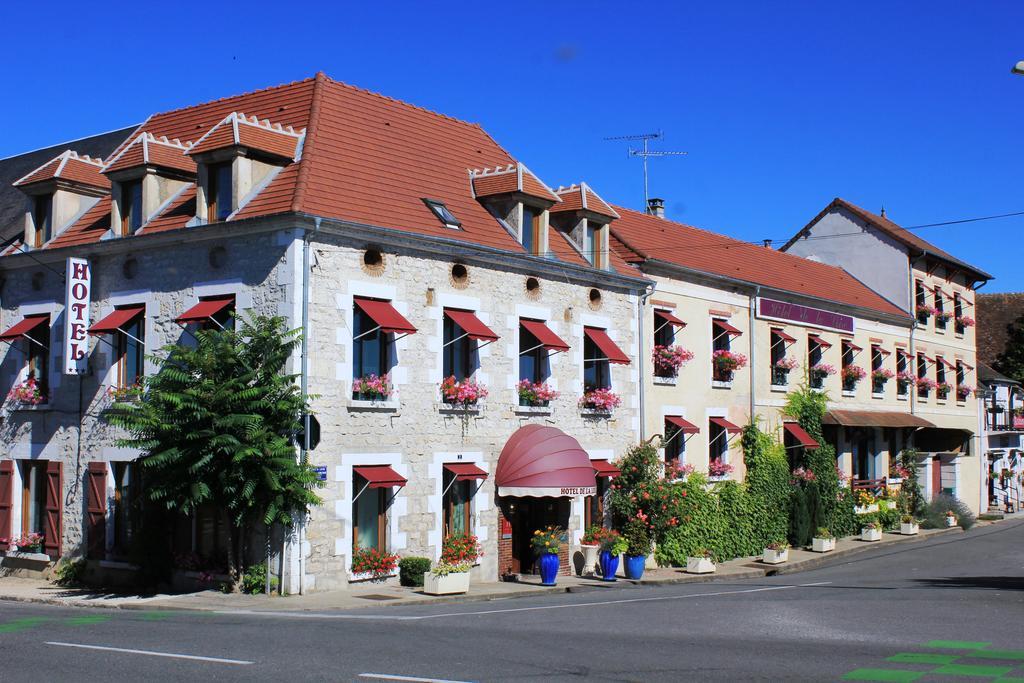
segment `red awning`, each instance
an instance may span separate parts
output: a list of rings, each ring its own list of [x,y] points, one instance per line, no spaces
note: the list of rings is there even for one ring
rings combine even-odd
[[[891,352],[880,346],[874,346],[873,349],[883,356],[887,356],[891,355]]]
[[[593,459],[591,463],[595,472],[595,476],[612,478],[621,474],[620,470],[606,460],[602,459]]]
[[[797,341],[796,338],[786,333],[783,329],[776,328],[772,330],[777,336],[783,340],[788,343],[794,343]]]
[[[630,359],[615,343],[608,335],[604,329],[589,327],[584,327],[584,334],[602,351],[609,362],[620,364],[630,364]]]
[[[521,319],[520,322],[523,327],[534,336],[543,347],[550,351],[567,351],[570,347],[543,322],[533,320]]]
[[[710,422],[723,428],[730,433],[738,433],[742,431],[742,428],[724,418],[718,417],[709,418]]]
[[[197,322],[205,322],[228,307],[234,304],[234,295],[212,297],[201,300],[176,319],[177,324],[187,324]]]
[[[473,463],[445,463],[443,468],[454,475],[456,481],[481,480],[486,479],[488,475],[486,471],[483,470]]]
[[[532,424],[520,428],[507,441],[500,454],[495,474],[495,481],[498,495],[507,496],[554,497],[595,495],[596,483],[594,468],[588,455],[574,438],[551,426]]]
[[[692,423],[679,416],[665,416],[665,420],[679,428],[684,434],[695,434],[700,432],[700,428]]]
[[[408,334],[416,333],[417,329],[403,316],[395,309],[389,301],[370,299],[355,297],[353,302],[379,326],[381,331],[385,333]]]
[[[476,316],[473,312],[446,308],[443,312],[462,329],[470,339],[477,340],[483,340],[491,342],[495,341],[500,338],[488,327],[481,321]]]
[[[742,331],[723,320],[714,318],[713,323],[731,336],[738,336],[742,335]]]
[[[384,465],[376,465],[372,466],[361,466],[353,467],[353,471],[367,481],[369,488],[388,488],[396,486],[401,487],[406,486],[407,480],[393,470],[390,466]]]
[[[46,313],[44,314],[38,314],[28,315],[0,335],[0,341],[7,342],[12,342],[27,334],[39,326],[49,321],[50,315]]]
[[[945,359],[946,358],[937,357],[938,360],[945,366],[950,369],[956,370],[956,366]]]
[[[654,312],[655,316],[662,318],[666,322],[678,327],[685,327],[686,323],[668,311],[656,309]]]
[[[862,347],[861,347],[848,340],[842,340],[845,347],[857,352],[863,351]]]
[[[116,332],[136,317],[145,312],[145,305],[134,305],[122,308],[118,308],[95,324],[89,328],[88,333],[91,335],[101,335]]]
[[[814,344],[818,345],[819,347],[826,348],[831,348],[832,344],[826,341],[820,337],[816,335],[809,335],[809,341]]]
[[[787,422],[783,425],[785,431],[795,438],[800,445],[806,448],[810,448],[815,449],[820,448],[820,444],[812,437],[798,424],[794,422]]]

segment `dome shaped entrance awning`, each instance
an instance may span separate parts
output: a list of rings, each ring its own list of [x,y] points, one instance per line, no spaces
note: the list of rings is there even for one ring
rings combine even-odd
[[[509,439],[500,454],[495,475],[498,496],[558,497],[596,495],[596,483],[594,470],[588,455],[574,438],[554,427],[538,425],[527,425],[514,433]]]

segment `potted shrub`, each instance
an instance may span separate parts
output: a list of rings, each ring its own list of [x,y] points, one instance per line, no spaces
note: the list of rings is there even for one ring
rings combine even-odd
[[[919,531],[919,526],[913,515],[904,515],[901,519],[900,533],[903,535],[916,535]]]
[[[776,565],[788,561],[788,554],[790,547],[788,543],[781,541],[778,541],[767,544],[763,550],[762,563]]]
[[[399,559],[397,555],[373,548],[363,548],[357,547],[353,550],[352,565],[351,570],[354,575],[375,582],[381,582],[392,576],[398,564]]]
[[[819,527],[815,533],[812,542],[812,552],[824,553],[835,550],[836,540],[827,527]]]
[[[776,386],[784,386],[788,385],[788,376],[790,371],[794,369],[799,365],[795,358],[791,357],[784,357],[775,362],[772,368],[772,384]]]
[[[583,568],[582,575],[590,575],[594,574],[598,567],[598,554],[601,548],[603,539],[610,531],[596,525],[590,527],[584,534],[581,539],[581,549],[584,556]]]
[[[424,593],[431,595],[459,594],[468,592],[470,585],[470,570],[472,565],[468,563],[453,564],[443,561],[434,566],[432,570],[424,575]]]
[[[366,376],[355,379],[352,386],[353,398],[359,400],[379,401],[386,400],[391,396],[393,390],[388,375],[378,376],[374,373]]]
[[[879,507],[877,500],[871,493],[862,489],[856,492],[855,501],[855,514],[865,514],[878,511]]]
[[[945,516],[945,523],[947,527],[953,527],[957,526],[957,519],[954,511],[948,510]]]
[[[826,377],[836,374],[836,369],[833,365],[826,363],[818,363],[808,369],[808,376],[811,387],[817,389],[822,388]]]
[[[637,516],[626,522],[623,534],[627,546],[624,557],[624,571],[627,579],[638,580],[642,578],[648,556],[651,550],[651,541],[647,523],[648,519],[643,511],[638,511]]]
[[[862,525],[861,532],[861,541],[871,542],[880,541],[882,538],[882,531],[879,524],[877,522],[871,521]]]
[[[519,399],[519,406],[536,407],[545,407],[549,405],[550,401],[555,399],[560,394],[546,383],[542,382],[532,382],[526,379],[522,379],[516,386]]]
[[[7,400],[15,404],[22,406],[34,406],[42,404],[46,402],[46,395],[42,393],[35,378],[30,376],[23,381],[13,386],[7,394]]]
[[[865,370],[859,366],[855,365],[848,365],[842,368],[841,374],[843,385],[843,390],[848,391],[854,391],[857,385],[867,374]]]
[[[542,586],[555,586],[560,564],[558,552],[564,533],[558,526],[549,526],[542,530],[536,530],[531,540],[531,545],[539,557],[539,564]]]
[[[654,345],[652,353],[652,360],[654,367],[654,375],[660,377],[676,377],[680,368],[695,356],[692,352],[678,345],[672,346]]]
[[[458,382],[453,375],[443,380],[440,386],[441,397],[444,403],[467,408],[477,405],[479,401],[488,395],[487,388],[470,378]]]
[[[714,352],[712,357],[713,369],[713,377],[715,381],[727,382],[732,381],[733,375],[736,370],[745,367],[747,363],[747,359],[745,355],[733,352],[728,350],[721,349]]]
[[[601,545],[600,558],[601,578],[605,581],[616,581],[616,574],[619,563],[619,556],[627,552],[628,548],[628,543],[617,531],[609,531],[604,537]]]
[[[884,393],[884,388],[889,379],[893,378],[894,374],[890,369],[880,368],[879,369],[873,370],[871,374],[872,380],[872,389],[873,393]]]
[[[579,408],[586,410],[590,410],[608,413],[621,405],[621,398],[609,388],[599,388],[586,391],[579,401]]]
[[[430,571],[431,567],[431,563],[430,559],[425,557],[409,556],[401,559],[398,564],[400,585],[408,587],[423,587],[425,579],[424,575]]]
[[[692,555],[688,555],[686,572],[693,574],[703,574],[714,573],[716,570],[716,564],[712,552],[707,549],[702,549]]]

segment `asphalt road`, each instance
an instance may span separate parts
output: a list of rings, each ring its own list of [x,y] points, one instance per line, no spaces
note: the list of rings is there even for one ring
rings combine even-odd
[[[889,549],[812,571],[758,580],[654,587],[602,587],[589,592],[485,602],[284,615],[73,609],[0,602],[0,681],[318,680],[331,681],[414,680],[472,681],[597,679],[621,681],[766,680],[1024,681],[1024,522],[1006,522],[973,531]]]

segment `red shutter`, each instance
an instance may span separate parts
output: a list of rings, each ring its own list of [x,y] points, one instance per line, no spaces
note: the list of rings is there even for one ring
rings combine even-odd
[[[48,461],[46,468],[45,528],[44,552],[54,558],[59,558],[61,551],[62,515],[63,499],[62,462]]]
[[[12,532],[13,486],[13,476],[14,462],[10,460],[0,461],[0,540],[0,550],[8,550],[8,540]]]
[[[105,556],[106,526],[106,507],[107,499],[106,488],[107,466],[106,462],[90,462],[88,467],[87,480],[87,525],[87,547],[88,557],[95,559],[101,559]]]

